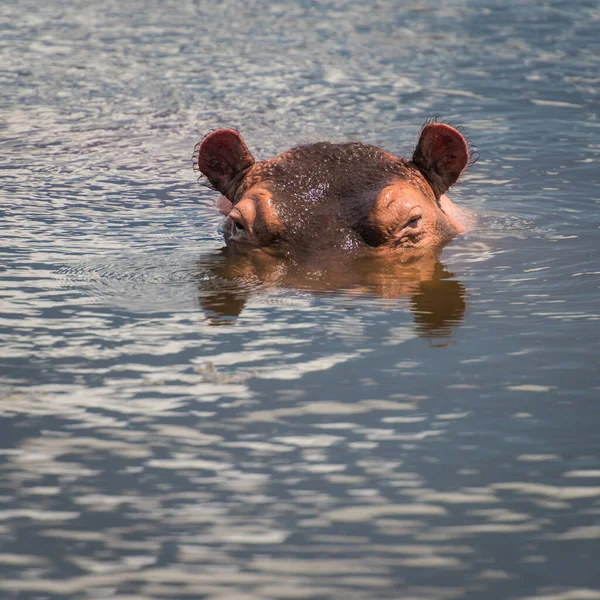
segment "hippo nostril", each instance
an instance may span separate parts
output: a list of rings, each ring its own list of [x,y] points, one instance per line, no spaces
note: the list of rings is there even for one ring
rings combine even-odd
[[[246,222],[244,217],[241,212],[238,208],[234,208],[229,214],[229,218],[231,219],[232,223],[232,233],[239,233],[246,232],[247,228]]]

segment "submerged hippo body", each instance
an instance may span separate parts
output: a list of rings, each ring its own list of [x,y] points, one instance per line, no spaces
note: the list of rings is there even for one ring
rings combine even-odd
[[[273,159],[256,162],[239,133],[229,129],[220,129],[208,134],[197,147],[197,168],[221,195],[216,206],[225,215],[224,236],[228,246],[243,249],[259,249],[274,255],[296,253],[308,254],[324,250],[340,249],[344,253],[399,257],[404,261],[440,248],[465,230],[465,215],[444,194],[469,164],[469,147],[462,134],[451,126],[441,123],[429,123],[424,126],[411,160],[397,157],[377,147],[354,142],[339,144],[324,142],[296,147]]]

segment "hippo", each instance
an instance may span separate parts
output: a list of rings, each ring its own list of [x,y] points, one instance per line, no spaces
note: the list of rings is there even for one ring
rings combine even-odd
[[[459,129],[437,120],[428,120],[422,128],[411,160],[396,156],[375,146],[356,142],[340,143],[319,142],[295,147],[272,159],[256,161],[239,133],[232,129],[218,129],[208,134],[196,147],[194,157],[195,166],[214,189],[222,194],[215,206],[226,217],[223,228],[226,245],[240,251],[260,251],[274,256],[299,255],[337,250],[344,254],[393,257],[403,262],[438,250],[465,230],[469,219],[467,213],[455,206],[445,194],[474,160],[470,145]]]

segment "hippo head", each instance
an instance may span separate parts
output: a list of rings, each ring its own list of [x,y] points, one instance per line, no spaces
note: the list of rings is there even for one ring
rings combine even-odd
[[[236,130],[220,129],[208,134],[196,149],[197,168],[221,195],[216,206],[225,215],[224,234],[227,245],[241,249],[260,249],[270,254],[310,253],[321,250],[339,249],[343,252],[398,256],[405,260],[439,248],[464,230],[459,211],[444,194],[457,180],[469,162],[469,148],[462,133],[445,123],[430,122],[423,127],[412,160],[402,159],[374,146],[354,142],[339,144],[324,142],[296,147],[273,159],[257,162]]]

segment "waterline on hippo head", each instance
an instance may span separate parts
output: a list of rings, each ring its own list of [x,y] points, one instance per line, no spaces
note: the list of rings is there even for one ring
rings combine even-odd
[[[398,157],[375,146],[354,142],[338,144],[322,142],[295,147],[275,158],[257,162],[237,130],[219,129],[209,134],[196,147],[195,164],[214,189],[222,193],[215,206],[225,217],[223,232],[227,245],[242,250],[258,249],[276,255],[305,254],[339,249],[349,254],[394,255],[405,261],[428,253],[435,248],[440,248],[465,230],[464,212],[457,208],[445,194],[472,161],[469,145],[459,130],[444,123],[428,122],[423,128],[411,160]]]

